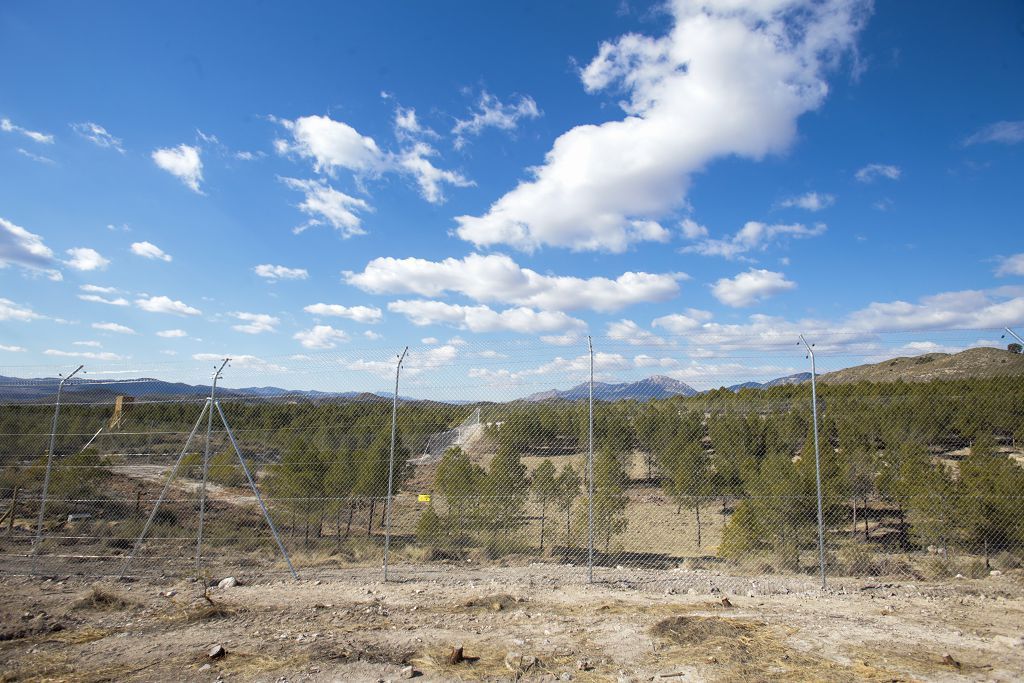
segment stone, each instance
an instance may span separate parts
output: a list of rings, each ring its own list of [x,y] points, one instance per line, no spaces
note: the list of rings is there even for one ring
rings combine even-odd
[[[585,659],[581,659],[576,662],[576,666],[577,670],[582,671],[589,671],[593,669],[593,665],[589,660]]]
[[[415,677],[418,673],[413,666],[409,665],[402,668],[400,672],[400,678],[405,679],[411,679]]]
[[[999,570],[993,570],[989,572],[989,575],[993,577],[997,577],[1002,575],[1002,572]]]
[[[201,673],[209,671],[213,667],[208,663],[207,663],[203,665],[197,670]]]
[[[506,667],[515,674],[518,674],[529,671],[537,666],[539,662],[536,657],[513,651],[511,651],[506,654],[504,661]]]
[[[237,580],[233,577],[226,577],[220,581],[217,585],[218,588],[223,589],[236,587],[238,584]]]
[[[211,659],[218,659],[226,655],[227,652],[223,646],[219,644],[215,644],[208,651],[208,657]]]

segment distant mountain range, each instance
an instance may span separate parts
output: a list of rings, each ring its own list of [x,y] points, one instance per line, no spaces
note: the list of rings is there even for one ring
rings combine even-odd
[[[656,375],[639,381],[619,383],[594,382],[594,399],[602,401],[629,400],[646,401],[656,399],[662,399],[677,395],[688,397],[698,395],[698,391],[684,382],[660,375]],[[551,390],[532,394],[520,400],[535,402],[549,400],[562,400],[573,401],[589,398],[589,383],[585,382],[566,390]]]
[[[136,379],[120,382],[77,378],[63,388],[63,395],[77,399],[101,400],[123,395],[144,399],[179,397],[188,398],[209,396],[211,389],[210,385],[197,385],[153,379]],[[328,392],[313,390],[288,390],[268,385],[267,387],[229,388],[218,387],[217,397],[236,400],[250,398],[270,399],[282,402],[303,400],[310,401],[380,401],[391,400],[391,395],[362,392]],[[28,401],[49,401],[54,398],[60,378],[25,379],[0,376],[0,397],[7,400]],[[400,400],[409,400],[400,395]]]
[[[894,358],[877,363],[857,366],[819,375],[820,383],[878,382],[897,381],[920,382],[942,379],[956,379],[1024,375],[1024,355],[995,348],[973,348],[954,354],[936,353]],[[95,400],[112,399],[118,395],[128,395],[139,399],[196,398],[210,395],[210,385],[193,385],[156,379],[136,379],[119,382],[91,379],[77,379],[63,390],[69,398]],[[660,374],[637,381],[620,383],[594,382],[594,399],[602,401],[630,400],[643,401],[679,396],[690,397],[701,393],[686,383]],[[290,390],[268,386],[241,388],[218,388],[218,396],[232,400],[261,399],[281,402],[304,401],[391,401],[391,393],[345,392],[329,392],[313,390]],[[0,401],[52,401],[60,378],[23,379],[0,376]],[[586,400],[589,392],[588,383],[582,383],[565,390],[554,389],[529,395],[519,400],[530,402],[550,400]],[[808,382],[811,373],[803,372],[777,378],[763,383],[750,381],[724,387],[729,390],[758,389]],[[449,400],[454,404],[473,403],[465,400]],[[399,395],[399,401],[417,400]]]

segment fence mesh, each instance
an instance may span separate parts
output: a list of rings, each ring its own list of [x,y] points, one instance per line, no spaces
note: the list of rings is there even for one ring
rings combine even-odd
[[[549,563],[582,580],[620,581],[647,570],[646,580],[671,582],[673,572],[706,569],[752,576],[802,577],[897,576],[907,580],[978,574],[1020,564],[1024,549],[1024,358],[990,330],[815,339],[818,452],[808,351],[794,338],[761,338],[751,342],[663,337],[599,338],[564,348],[535,342],[492,345],[458,339],[412,347],[401,368],[397,401],[392,394],[397,366],[395,349],[369,349],[275,359],[235,358],[210,401],[212,359],[146,366],[90,367],[60,385],[57,368],[0,368],[0,571],[7,573],[110,575],[280,575],[293,569],[305,577],[382,564],[386,547],[392,577],[407,580],[435,571]]]

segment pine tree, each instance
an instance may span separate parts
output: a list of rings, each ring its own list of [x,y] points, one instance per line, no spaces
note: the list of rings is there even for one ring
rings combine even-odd
[[[700,442],[694,441],[686,434],[676,436],[660,458],[659,466],[664,477],[662,485],[666,492],[677,504],[677,508],[687,507],[695,510],[696,520],[696,534],[697,548],[700,549],[702,544],[700,511],[702,503],[711,495],[709,460]]]
[[[959,517],[964,530],[965,540],[975,549],[984,553],[986,569],[990,566],[990,555],[994,551],[1015,547],[1024,542],[1024,520],[1020,513],[1021,496],[1024,491],[1024,469],[996,451],[990,435],[976,439],[969,456],[960,466],[960,481],[962,492],[959,508]]]
[[[565,516],[566,523],[565,542],[567,546],[571,546],[571,513],[573,505],[580,494],[581,479],[571,464],[567,464],[557,478],[558,506]]]
[[[628,525],[625,513],[628,503],[628,497],[625,492],[628,481],[624,468],[617,454],[611,448],[602,448],[595,456],[594,469],[593,520],[595,541],[604,544],[604,553],[608,552],[612,537],[625,531]],[[589,522],[589,508],[583,508],[584,526]]]
[[[533,495],[541,507],[540,552],[544,550],[545,527],[547,507],[558,499],[559,489],[555,468],[550,459],[544,459],[533,473],[532,484]]]

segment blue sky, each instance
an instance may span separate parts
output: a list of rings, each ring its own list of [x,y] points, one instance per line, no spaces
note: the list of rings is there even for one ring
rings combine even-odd
[[[660,372],[689,379],[702,358],[792,345],[798,331],[820,339],[838,332],[867,356],[886,330],[912,334],[917,351],[949,346],[937,330],[994,328],[1024,323],[1024,197],[1024,9],[1018,2],[870,3],[855,0],[678,2],[466,3],[89,3],[9,2],[0,11],[0,362],[5,367],[68,364],[205,367],[215,355],[231,354],[282,384],[348,388],[387,374],[376,363],[407,343],[415,347],[411,363],[444,365],[503,391],[525,378],[486,351],[529,341],[532,377],[571,369],[591,333],[607,351],[603,372],[626,377]],[[343,358],[331,379],[288,372],[322,352]],[[956,334],[970,344],[992,336]]]

